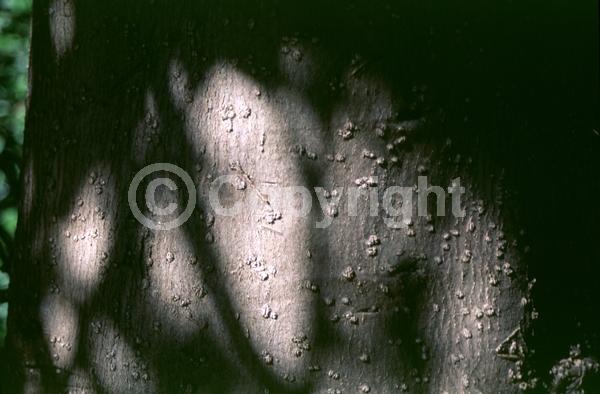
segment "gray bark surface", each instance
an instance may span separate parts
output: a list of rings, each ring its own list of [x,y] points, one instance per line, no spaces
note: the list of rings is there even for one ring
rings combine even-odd
[[[488,153],[494,145],[511,146],[496,129],[480,140],[462,129],[475,129],[467,116],[451,106],[477,99],[477,86],[485,81],[484,71],[467,67],[458,74],[475,78],[462,94],[455,72],[458,64],[483,64],[450,22],[424,27],[415,22],[431,17],[428,6],[368,7],[354,2],[325,9],[308,2],[303,9],[269,2],[136,3],[104,2],[91,5],[60,0],[34,3],[31,82],[17,256],[12,272],[8,346],[13,358],[9,367],[9,392],[265,392],[353,392],[510,393],[527,386],[525,339],[532,314],[527,271],[515,209],[503,178],[502,163]],[[312,194],[313,209],[308,217],[295,218],[277,197],[278,188],[289,186],[321,187],[328,191],[354,186],[357,178],[377,176],[380,200],[385,186],[415,186],[419,175],[428,175],[430,183],[446,188],[459,176],[466,191],[462,201],[466,217],[453,218],[447,198],[445,217],[415,217],[409,228],[391,229],[384,224],[384,211],[372,218],[365,198],[360,199],[358,217],[346,215],[347,194],[342,193],[337,212],[320,212],[318,192]],[[196,182],[199,205],[189,221],[180,228],[164,232],[147,230],[134,219],[127,204],[127,189],[136,171],[154,162],[169,162],[184,168]],[[242,215],[223,218],[211,209],[207,194],[213,180],[222,175],[236,175],[246,186],[222,188],[221,199],[231,203],[264,194],[270,204],[245,205]],[[438,67],[454,51],[464,59]],[[326,230],[315,227],[323,218],[333,221]],[[269,218],[269,208],[281,213],[280,219]],[[340,135],[351,129],[352,139]]]

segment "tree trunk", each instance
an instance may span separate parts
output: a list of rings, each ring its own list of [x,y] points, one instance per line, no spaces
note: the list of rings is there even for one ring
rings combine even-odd
[[[434,17],[431,5],[370,6],[349,2],[326,6],[308,2],[299,7],[264,1],[98,2],[91,4],[59,0],[34,3],[30,99],[25,142],[24,186],[10,296],[8,392],[265,392],[496,392],[513,392],[532,383],[524,370],[527,331],[532,312],[515,205],[506,191],[502,153],[511,143],[501,132],[507,122],[481,129],[507,92],[495,87],[485,68],[498,59],[484,51],[494,49],[499,57],[516,49],[494,45],[510,28],[487,20],[468,27],[449,18]],[[137,172],[151,163],[172,163],[184,169],[193,179],[197,193],[196,209],[185,225],[166,231],[148,229],[135,219],[128,202],[129,186]],[[366,196],[359,197],[357,216],[348,213],[349,189],[359,184],[382,202],[386,187],[418,185],[418,175],[446,190],[457,177],[465,189],[461,204],[467,215],[455,218],[448,194],[443,216],[437,216],[431,195],[428,218],[417,211],[399,229],[389,227],[382,207],[372,216]],[[280,191],[293,185],[311,189],[311,213],[299,218]],[[233,217],[217,213],[208,195],[222,175],[232,175],[235,183],[223,185],[218,196],[228,207],[240,200],[243,210]],[[189,197],[182,180],[172,177],[178,187],[175,192],[160,187],[156,194],[160,207],[174,201],[182,207]],[[483,11],[455,10],[465,18]],[[506,73],[517,72],[507,60]],[[142,187],[137,202],[144,208]],[[514,20],[522,29],[526,19]]]

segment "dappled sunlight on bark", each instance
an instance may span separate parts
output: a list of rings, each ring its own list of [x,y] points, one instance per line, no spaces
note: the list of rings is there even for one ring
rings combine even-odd
[[[73,0],[53,0],[48,10],[50,20],[49,21],[51,34],[55,53],[58,60],[60,60],[66,53],[68,51],[72,49],[75,33],[76,24],[75,17],[75,12]]]
[[[429,20],[428,13],[403,2],[395,12],[351,3],[320,14],[268,2],[150,4],[103,2],[94,7],[75,8],[71,0],[57,0],[34,32],[34,75],[24,176],[26,185],[19,231],[18,263],[14,273],[16,295],[9,345],[16,349],[19,387],[29,384],[28,374],[41,376],[40,385],[60,389],[73,384],[93,392],[368,392],[406,391],[416,392],[509,391],[528,377],[508,380],[509,370],[521,367],[526,357],[519,330],[528,331],[532,314],[528,273],[513,202],[504,200],[509,183],[504,177],[506,143],[501,126],[492,131],[472,125],[454,102],[469,102],[460,91],[464,82],[476,93],[485,76],[471,82],[472,69],[456,82],[445,51],[464,38],[430,31],[406,21],[412,17]],[[170,231],[152,230],[137,222],[128,205],[128,188],[135,173],[152,163],[173,163],[192,177],[198,197],[196,210],[182,226]],[[443,216],[437,216],[430,196],[427,216],[418,211],[415,193],[412,216],[399,228],[388,227],[391,211],[381,206],[386,188],[400,185],[416,193],[420,175],[444,191],[458,178],[467,191],[461,200],[467,216],[454,218],[448,195]],[[155,194],[159,207],[185,202],[185,187],[157,188]],[[217,200],[228,208],[240,204],[235,216],[220,215],[210,198],[211,187],[223,175],[231,178],[217,193]],[[302,198],[284,193],[287,187],[305,187],[311,207],[305,215],[297,215]],[[350,212],[350,188],[360,190],[356,212]],[[493,104],[483,101],[471,113],[495,109],[504,97]],[[420,48],[411,41],[413,34],[435,46]],[[38,2],[38,14],[45,15],[48,6]],[[53,54],[60,61],[44,63]]]
[[[140,289],[145,304],[142,308],[143,312],[152,323],[156,332],[160,327],[160,332],[174,342],[185,343],[199,331],[207,326],[208,317],[218,313],[210,304],[210,298],[205,298],[207,295],[202,271],[199,267],[209,262],[195,256],[193,247],[187,245],[184,234],[179,230],[173,230],[167,233],[157,233],[153,243],[151,257],[148,257],[147,277],[143,277]]]
[[[63,295],[55,293],[48,293],[44,297],[40,305],[40,318],[43,323],[43,329],[46,345],[52,358],[53,364],[58,368],[66,370],[74,367],[74,363],[77,352],[79,331],[79,314],[76,306],[72,304],[71,300]]]
[[[241,209],[235,217],[220,216],[210,209],[207,198],[202,200],[203,210],[214,252],[216,267],[223,275],[219,284],[230,300],[243,330],[247,331],[248,339],[257,354],[263,353],[276,358],[275,369],[279,375],[292,374],[300,379],[306,369],[306,363],[292,354],[289,349],[292,338],[310,330],[313,315],[310,296],[292,290],[301,287],[304,280],[310,279],[307,244],[312,224],[310,218],[292,218],[285,209],[287,201],[277,198],[277,190],[281,187],[306,184],[303,175],[290,154],[299,142],[294,136],[300,133],[309,141],[313,141],[311,149],[318,149],[321,126],[311,112],[310,106],[298,95],[285,89],[269,90],[262,87],[231,65],[217,63],[208,71],[204,84],[200,86],[188,114],[193,121],[188,120],[187,132],[193,150],[201,153],[213,164],[205,170],[210,178],[203,180],[200,190],[205,194],[211,180],[223,175],[235,174],[239,181],[238,188],[223,187],[222,202],[241,201]],[[234,172],[230,166],[235,162],[241,172]],[[258,199],[258,194],[266,196],[264,200]]]
[[[75,198],[71,200],[72,211],[57,223],[54,230],[60,236],[50,241],[55,280],[52,286],[66,297],[78,304],[83,304],[93,295],[100,284],[108,264],[108,260],[114,244],[113,233],[115,224],[114,211],[110,209],[110,201],[106,198],[114,193],[112,186],[106,176],[97,174],[106,174],[110,173],[105,166],[97,165],[96,170],[91,171],[89,179],[82,186]]]

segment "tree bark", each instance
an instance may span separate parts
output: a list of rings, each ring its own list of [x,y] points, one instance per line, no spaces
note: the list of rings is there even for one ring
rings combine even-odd
[[[89,4],[58,0],[34,3],[30,99],[26,130],[23,195],[11,285],[8,346],[11,358],[5,386],[9,392],[313,392],[515,392],[531,383],[523,364],[527,354],[525,342],[532,314],[527,271],[519,238],[518,208],[507,191],[500,152],[512,142],[503,140],[502,125],[481,132],[482,120],[501,99],[477,88],[490,80],[484,69],[495,57],[477,57],[476,46],[494,45],[482,39],[471,43],[452,21],[433,18],[429,5],[368,6],[353,2],[326,6],[309,2],[300,7],[269,2],[112,2]],[[126,197],[131,180],[145,165],[161,162],[177,164],[193,177],[199,198],[196,210],[184,226],[168,231],[148,230],[134,219]],[[465,218],[451,216],[449,199],[443,216],[416,216],[406,228],[392,229],[385,224],[385,211],[370,216],[367,198],[360,197],[357,216],[347,214],[348,188],[376,176],[380,202],[386,186],[412,186],[425,174],[431,184],[447,188],[456,177],[463,181]],[[237,176],[238,187],[224,186],[219,197],[229,204],[243,200],[243,212],[233,217],[219,216],[211,207],[208,194],[214,180],[223,175]],[[295,217],[278,194],[286,186],[304,186],[311,190],[312,211],[307,217]],[[327,200],[338,208],[317,209],[326,192],[339,191]],[[173,193],[158,193],[161,204],[173,200]],[[186,193],[176,193],[176,202],[185,205]],[[316,228],[321,220],[332,220],[328,228]],[[500,47],[501,54],[515,48]]]

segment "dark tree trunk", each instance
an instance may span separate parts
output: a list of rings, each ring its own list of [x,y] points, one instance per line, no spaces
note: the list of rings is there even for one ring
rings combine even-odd
[[[516,56],[514,47],[495,45],[511,29],[494,20],[476,23],[476,28],[434,16],[430,5],[373,6],[345,2],[327,7],[309,2],[298,8],[270,2],[97,2],[90,4],[60,0],[34,3],[30,101],[25,142],[24,189],[12,277],[8,348],[12,357],[6,384],[9,391],[140,392],[336,392],[513,392],[531,382],[522,366],[526,353],[525,341],[532,312],[515,203],[506,189],[503,154],[513,143],[502,131],[510,122],[497,122],[513,110],[499,107],[506,92],[485,69],[502,57]],[[427,175],[430,183],[446,188],[459,176],[466,192],[461,201],[467,216],[454,218],[447,198],[446,217],[417,217],[407,228],[389,229],[382,212],[370,217],[367,200],[361,198],[357,217],[346,214],[347,194],[342,192],[337,214],[318,210],[320,191],[312,194],[313,210],[309,216],[296,219],[276,196],[283,185],[347,189],[362,177],[378,177],[380,200],[385,186],[416,186],[418,175]],[[176,164],[192,176],[198,191],[198,207],[186,224],[169,232],[146,229],[132,216],[127,198],[130,181],[141,168],[157,161]],[[224,188],[220,198],[231,202],[260,195],[259,202],[234,217],[218,216],[209,205],[208,191],[213,180],[222,175],[238,176],[239,187]],[[314,226],[325,217],[333,221],[327,229]],[[518,68],[505,61],[506,72],[517,76]],[[516,18],[514,22],[522,32],[528,21]],[[456,9],[465,19],[478,13]],[[281,218],[270,216],[269,208],[281,213]],[[488,32],[485,40],[473,32]]]

